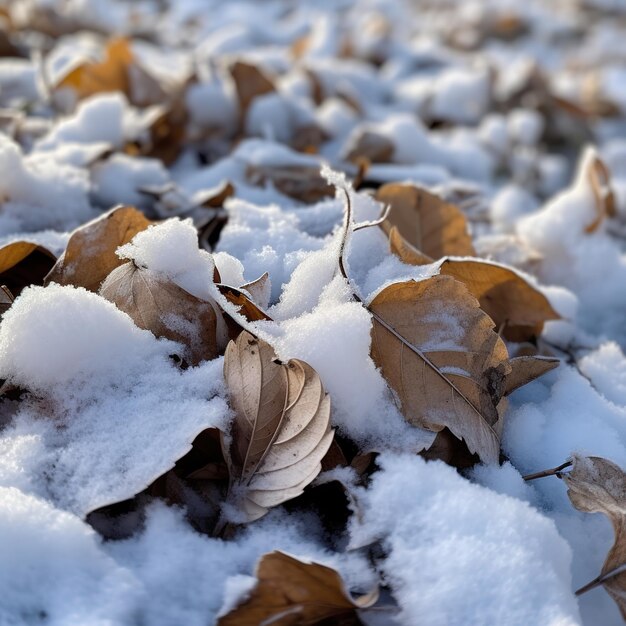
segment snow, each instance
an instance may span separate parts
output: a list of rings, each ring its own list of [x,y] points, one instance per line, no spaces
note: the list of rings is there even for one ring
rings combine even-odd
[[[153,336],[99,295],[68,286],[27,287],[0,321],[0,379],[23,390],[21,401],[4,400],[0,412],[0,564],[0,624],[10,626],[87,624],[97,626],[212,624],[252,590],[257,559],[276,549],[337,568],[351,590],[368,591],[381,579],[400,611],[363,614],[369,624],[611,626],[622,623],[617,607],[602,588],[576,598],[572,591],[597,576],[614,535],[607,519],[574,511],[558,477],[524,481],[524,475],[561,464],[574,453],[604,456],[626,469],[626,141],[622,6],[619,0],[423,2],[368,0],[291,4],[208,0],[165,1],[16,0],[3,6],[9,36],[28,57],[0,59],[0,245],[28,239],[61,255],[71,231],[119,203],[138,206],[150,219],[178,216],[149,227],[117,251],[121,259],[157,272],[270,342],[280,359],[300,358],[314,366],[331,398],[333,428],[362,451],[378,451],[377,468],[365,488],[353,468],[338,468],[319,477],[316,484],[339,479],[347,488],[353,512],[346,532],[329,534],[315,512],[279,507],[226,540],[196,533],[180,509],[142,495],[142,524],[126,540],[104,541],[85,520],[93,509],[132,498],[175,465],[205,428],[229,429],[231,419],[220,358],[184,369],[175,362],[182,346]],[[458,471],[415,455],[433,442],[434,434],[408,425],[370,355],[371,316],[355,296],[367,303],[390,283],[433,276],[440,265],[408,266],[389,253],[387,235],[375,226],[349,236],[345,256],[349,282],[338,271],[344,195],[305,203],[284,194],[270,179],[276,167],[319,172],[342,188],[357,169],[344,161],[346,147],[365,130],[393,143],[391,162],[371,164],[358,191],[349,190],[356,223],[377,219],[381,208],[372,198],[378,184],[391,181],[421,184],[462,207],[480,256],[510,265],[544,293],[564,319],[547,322],[536,349],[564,357],[560,368],[512,394],[503,425],[503,464]],[[99,93],[78,102],[71,92],[52,87],[83,59],[102,59],[105,40],[126,33],[141,63],[187,110],[184,147],[174,164],[127,152],[126,144],[143,136],[157,109],[132,106],[127,93]],[[216,267],[224,284],[240,287],[268,272],[272,293],[260,303],[272,320],[247,323],[212,284]],[[272,75],[277,90],[254,99],[243,119],[228,66],[235,58],[257,64]],[[216,212],[228,218],[214,251],[199,249],[197,227],[215,212],[195,204],[228,182],[236,191]],[[587,170],[595,157],[607,163],[617,214],[600,220]],[[299,152],[290,145],[300,128],[317,125],[327,136],[316,154]],[[614,107],[616,115],[571,116],[550,93],[582,107]],[[527,28],[521,36],[488,31],[516,15]],[[431,347],[457,347],[456,336],[432,337]],[[49,34],[22,29],[48,19]],[[158,201],[141,189],[173,189]],[[226,339],[225,321],[218,310],[220,342]],[[509,344],[512,353],[532,346]]]

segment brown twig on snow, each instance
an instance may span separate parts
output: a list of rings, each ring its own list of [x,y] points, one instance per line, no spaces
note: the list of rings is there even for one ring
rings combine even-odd
[[[534,473],[523,476],[523,480],[528,481],[550,476],[554,476],[561,477],[562,470],[566,469],[572,465],[572,461],[566,461],[566,462],[554,468],[549,469]]]

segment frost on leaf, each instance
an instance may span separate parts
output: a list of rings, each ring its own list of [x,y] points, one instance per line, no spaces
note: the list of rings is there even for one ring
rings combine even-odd
[[[285,364],[278,361],[271,346],[243,331],[236,341],[229,343],[225,355],[224,374],[232,407],[235,413],[230,451],[231,482],[226,503],[236,509],[237,521],[252,521],[263,516],[269,508],[296,497],[311,483],[321,470],[321,462],[332,442],[334,433],[330,426],[330,401],[316,372],[306,363],[294,359]]]
[[[124,263],[124,260],[116,255],[117,248],[131,241],[136,234],[146,229],[151,223],[141,212],[131,206],[123,206],[111,210],[100,217],[82,226],[73,232],[69,240],[65,251],[45,278],[46,285],[53,282],[63,285],[71,285],[84,288],[96,292],[109,273]]]
[[[250,596],[228,613],[219,619],[218,626],[257,626],[261,624],[269,624],[281,626],[328,623],[359,624],[356,611],[371,607],[378,600],[378,589],[354,599],[347,590],[340,575],[333,569],[315,562],[306,562],[279,551],[264,555],[259,562],[256,571],[257,583]]]

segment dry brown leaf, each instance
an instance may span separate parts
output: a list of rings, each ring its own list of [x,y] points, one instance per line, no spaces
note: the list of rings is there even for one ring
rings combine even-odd
[[[275,87],[271,79],[258,67],[252,64],[241,61],[235,61],[229,68],[230,73],[234,82],[241,111],[245,115],[252,101],[258,96],[275,91]]]
[[[267,167],[257,166],[249,166],[246,171],[246,176],[249,182],[258,186],[265,185],[269,182],[278,190],[284,194],[305,203],[313,203],[318,202],[326,198],[334,196],[334,189],[320,174],[318,167],[299,166]]]
[[[478,454],[482,461],[494,463],[499,460],[498,408],[506,387],[506,378],[511,372],[506,345],[493,329],[493,322],[480,308],[478,303],[463,284],[448,276],[434,276],[422,281],[410,281],[392,284],[379,293],[368,306],[374,317],[372,336],[372,358],[397,396],[404,416],[411,424],[438,432],[446,427],[458,438],[464,440],[470,452]]]
[[[80,65],[71,71],[55,85],[55,89],[70,88],[76,92],[78,98],[82,99],[98,93],[119,91],[126,94],[130,93],[130,82],[128,68],[135,61],[129,42],[125,37],[111,39],[107,44],[105,50],[105,58],[100,62],[87,62]]]
[[[390,251],[401,259],[405,264],[420,266],[432,263],[434,260],[430,257],[422,253],[409,243],[400,233],[396,226],[392,226],[389,230],[389,241]]]
[[[386,163],[391,161],[395,150],[395,144],[389,138],[374,132],[368,131],[364,131],[357,135],[347,148],[346,155],[346,160],[357,163],[359,159],[364,158],[373,163]]]
[[[605,514],[613,525],[615,537],[614,543],[607,556],[602,568],[600,577],[576,593],[580,593],[601,584],[616,602],[624,619],[626,619],[626,475],[620,467],[605,459],[598,457],[582,457],[575,454],[572,459],[573,467],[571,471],[561,475],[568,487],[568,495],[572,503],[578,510],[591,513],[598,512]]]
[[[505,395],[508,395],[517,389],[541,376],[551,370],[557,367],[560,363],[559,359],[541,356],[518,356],[509,360],[511,371],[506,380]]]
[[[14,300],[13,296],[9,289],[6,286],[2,285],[0,287],[0,315],[5,313],[11,306]]]
[[[588,168],[587,175],[594,197],[596,213],[596,219],[585,228],[585,232],[589,234],[595,232],[602,222],[608,217],[614,217],[616,214],[615,197],[611,184],[610,172],[605,164],[599,157],[595,156],[591,161]]]
[[[403,237],[414,247],[424,254],[435,260],[447,255],[464,256],[474,256],[475,253],[467,227],[465,216],[455,205],[446,202],[439,197],[419,187],[410,184],[391,183],[381,186],[376,195],[376,200],[391,207],[388,220],[382,226],[387,232],[395,225]]]
[[[499,265],[480,260],[467,260],[445,259],[440,266],[440,274],[451,276],[465,284],[472,295],[479,300],[481,307],[494,321],[497,327],[508,340],[519,342],[526,341],[541,334],[545,321],[561,318],[544,295],[513,270]]]
[[[100,294],[130,316],[138,327],[151,331],[156,337],[164,337],[180,343],[186,348],[185,359],[194,366],[201,361],[215,358],[220,354],[218,335],[218,313],[214,304],[196,297],[177,285],[160,273],[138,267],[131,261],[113,270],[102,284]]]
[[[231,480],[227,501],[239,511],[242,518],[236,521],[252,521],[264,515],[269,508],[298,496],[321,470],[321,461],[332,442],[334,433],[330,426],[330,399],[324,390],[318,375],[308,364],[298,360],[290,360],[286,365],[278,362],[272,346],[244,331],[226,348],[224,374],[232,407],[235,413],[230,452]]]
[[[276,551],[263,556],[257,565],[256,576],[258,581],[250,596],[226,615],[219,617],[218,626],[259,626],[265,624],[275,626],[303,626],[319,624],[325,620],[337,620],[353,616],[355,625],[360,623],[356,615],[357,609],[365,609],[375,604],[378,598],[378,589],[357,598],[351,597],[337,571],[318,563],[302,561],[282,552]],[[351,624],[342,620],[341,624]]]
[[[97,292],[104,279],[115,269],[126,262],[116,255],[117,248],[129,242],[138,233],[146,229],[152,222],[136,209],[129,206],[115,208],[96,219],[80,227],[72,233],[65,251],[45,278],[45,285],[54,282],[63,285],[73,285]]]
[[[266,272],[255,280],[241,286],[241,289],[247,291],[252,298],[253,302],[263,309],[268,307],[271,295],[271,281],[268,273]]]
[[[216,285],[221,294],[231,303],[239,307],[239,313],[243,316],[250,322],[265,320],[271,320],[271,318],[261,309],[243,292],[239,289],[218,283]],[[233,320],[235,325],[233,329],[234,333],[233,339],[237,337],[242,328]]]
[[[46,248],[35,243],[26,241],[15,241],[0,248],[0,283],[6,286],[15,297],[27,286],[43,284],[44,279],[56,260],[56,256]]]

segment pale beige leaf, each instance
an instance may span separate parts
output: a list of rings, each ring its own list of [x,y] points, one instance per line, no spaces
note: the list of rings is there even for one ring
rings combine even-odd
[[[508,360],[511,367],[511,373],[506,377],[505,395],[508,395],[517,389],[557,367],[560,363],[559,359],[547,357],[533,356],[520,356]]]
[[[445,255],[474,256],[475,254],[465,217],[459,208],[420,187],[410,184],[391,183],[383,185],[377,192],[375,200],[391,207],[388,219],[382,226],[388,232],[392,225],[396,226],[403,237],[414,247],[427,256],[437,260]]]
[[[247,291],[256,305],[265,310],[269,305],[271,294],[271,281],[268,273],[266,272],[255,280],[241,286],[241,289]]]
[[[112,302],[121,310],[128,314],[138,327],[151,331],[156,337],[164,337],[180,343],[185,347],[185,357],[189,363],[195,365],[201,361],[216,358],[219,354],[217,334],[217,312],[213,303],[199,299],[180,287],[160,273],[137,267],[132,261],[126,263],[112,271],[101,286],[100,295]]]
[[[231,483],[227,500],[245,515],[246,521],[251,521],[265,514],[267,508],[298,496],[321,470],[321,461],[333,441],[334,432],[330,428],[330,399],[324,390],[318,375],[307,363],[293,359],[286,365],[279,362],[271,346],[243,331],[236,340],[228,345],[225,356],[224,374],[232,407],[235,413],[230,451]]]
[[[493,319],[496,326],[508,340],[519,342],[526,341],[541,334],[545,321],[560,319],[559,315],[554,309],[544,294],[528,282],[512,269],[480,260],[445,259],[440,265],[440,274],[451,276],[465,284],[471,294],[479,300],[482,309]]]
[[[498,406],[504,393],[507,375],[511,372],[505,344],[493,329],[493,322],[480,308],[478,302],[461,283],[448,276],[435,276],[422,281],[410,281],[392,284],[377,295],[368,307],[374,316],[372,335],[372,358],[397,396],[402,413],[411,424],[437,432],[446,427],[485,462],[497,462],[499,457],[499,436],[494,428],[499,420]]]
[[[572,459],[573,467],[571,472],[561,474],[568,487],[568,495],[572,503],[578,510],[591,513],[598,512],[605,514],[613,525],[615,537],[613,545],[604,562],[599,580],[617,604],[625,620],[626,617],[626,475],[621,468],[609,461],[600,457],[585,457],[574,455]],[[616,574],[602,579],[604,575],[610,574],[613,570],[617,570]]]
[[[611,185],[611,180],[610,173],[607,166],[598,156],[594,156],[589,163],[587,171],[587,175],[595,201],[596,217],[593,222],[584,229],[587,234],[595,232],[602,222],[608,217],[612,217],[616,215],[616,204],[614,192]]]
[[[45,278],[45,285],[53,282],[63,285],[73,285],[97,292],[104,279],[116,268],[126,262],[116,255],[117,248],[127,243],[138,233],[146,229],[152,222],[136,209],[128,205],[115,208],[96,219],[80,227],[72,233],[65,251]]]
[[[378,599],[378,589],[354,599],[346,588],[340,575],[333,569],[317,563],[302,561],[282,552],[276,551],[264,555],[258,563],[256,572],[257,584],[248,597],[226,615],[221,616],[218,621],[218,626],[258,626],[265,624],[276,626],[314,625],[327,620],[337,620],[354,615],[356,610],[371,607]]]

